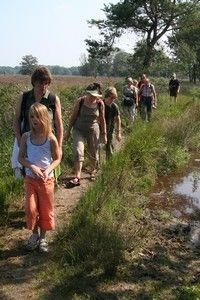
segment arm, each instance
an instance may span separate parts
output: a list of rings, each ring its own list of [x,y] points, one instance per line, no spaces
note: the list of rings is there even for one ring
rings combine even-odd
[[[139,99],[138,95],[139,91],[138,88],[135,88],[135,93],[136,103],[136,107],[138,107],[138,103]]]
[[[81,98],[79,98],[75,103],[72,114],[69,121],[69,125],[65,136],[66,141],[68,140],[71,134],[71,130],[78,116],[80,108],[80,104]]]
[[[56,96],[55,105],[55,121],[56,135],[58,142],[58,144],[61,150],[61,154],[62,153],[62,149],[63,135],[63,125],[62,118],[61,105],[60,100],[58,96]]]
[[[116,130],[115,128],[116,134],[116,138],[118,141],[119,142],[120,142],[122,137],[121,134],[121,119],[119,113],[116,117],[115,115],[115,124]]]
[[[52,171],[60,164],[61,160],[60,146],[59,145],[57,139],[53,133],[51,135],[50,144],[51,142],[51,147],[52,159],[53,159],[51,163],[48,167],[48,168],[43,171],[44,180],[48,178],[50,172]]]
[[[18,100],[16,105],[14,118],[13,123],[13,129],[15,136],[17,140],[18,146],[20,145],[21,139],[21,107],[23,94],[21,94]]]
[[[180,83],[178,79],[178,84],[177,93],[179,93],[180,89]]]
[[[103,101],[101,99],[100,104],[101,102],[100,109],[100,113],[99,118],[100,126],[102,134],[103,143],[106,144],[107,142],[107,131],[106,127],[105,114],[105,106]]]
[[[153,103],[156,107],[157,105],[157,97],[154,85],[152,85],[153,90],[152,88],[153,98]]]

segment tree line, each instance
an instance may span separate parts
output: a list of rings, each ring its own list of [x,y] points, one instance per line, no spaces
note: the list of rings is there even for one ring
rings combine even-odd
[[[115,4],[104,5],[103,11],[105,15],[105,19],[99,20],[92,19],[88,21],[89,26],[96,26],[99,31],[99,40],[87,39],[85,41],[87,48],[87,55],[82,56],[80,66],[68,68],[60,66],[48,66],[53,74],[62,75],[103,76],[114,76],[119,77],[133,75],[136,77],[143,73],[158,77],[162,76],[167,77],[174,72],[178,73],[180,77],[188,77],[190,81],[196,83],[200,78],[200,25],[199,21],[200,17],[200,0],[164,0],[160,1],[156,0],[122,0]],[[22,58],[20,67],[16,67],[12,70],[7,67],[0,67],[0,73],[14,72],[24,74],[30,74],[38,63],[37,58],[31,55],[27,55]],[[116,40],[127,32],[132,32],[137,35],[138,41],[130,54],[116,47]]]

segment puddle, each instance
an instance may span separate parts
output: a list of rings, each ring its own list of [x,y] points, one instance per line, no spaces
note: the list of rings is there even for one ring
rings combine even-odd
[[[158,181],[154,190],[150,196],[150,201],[149,205],[150,209],[166,210],[175,218],[181,223],[182,221],[188,224],[190,235],[190,241],[192,245],[199,248],[200,246],[200,158],[193,158],[188,165],[186,169],[178,174],[165,177],[160,177]]]

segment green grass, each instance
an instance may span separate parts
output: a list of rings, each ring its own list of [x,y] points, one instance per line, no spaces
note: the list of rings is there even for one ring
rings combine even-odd
[[[149,195],[160,175],[170,175],[186,165],[192,152],[199,150],[200,103],[194,98],[194,91],[179,96],[178,103],[172,106],[161,82],[161,90],[159,97],[158,109],[154,111],[154,115],[151,123],[145,123],[138,119],[129,130],[123,129],[127,133],[126,140],[121,150],[107,163],[103,163],[101,173],[94,184],[80,200],[73,214],[70,224],[65,226],[57,235],[51,260],[46,269],[40,274],[43,283],[47,288],[43,299],[185,299],[198,299],[200,295],[198,279],[195,269],[190,267],[198,259],[198,255],[185,247],[185,237],[180,235],[174,236],[169,225],[172,217],[166,206],[156,213],[149,208]],[[70,168],[72,151],[70,145],[64,145],[64,161],[63,168]],[[65,123],[70,112],[65,96],[70,98],[70,91],[63,90],[61,94],[63,106],[65,110]],[[17,187],[7,184],[7,188],[13,192]],[[4,195],[2,186],[2,200]],[[71,96],[74,97],[74,89]]]

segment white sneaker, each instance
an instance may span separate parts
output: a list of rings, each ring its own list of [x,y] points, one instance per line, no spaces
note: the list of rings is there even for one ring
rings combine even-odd
[[[46,240],[47,239],[41,239],[39,242],[39,251],[43,253],[47,253],[49,251],[48,244]]]
[[[39,243],[39,235],[35,233],[34,234],[33,233],[25,243],[25,248],[26,246],[27,250],[31,250],[30,251],[34,250],[38,247]]]

